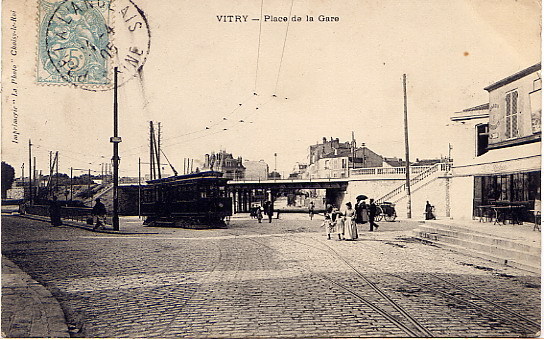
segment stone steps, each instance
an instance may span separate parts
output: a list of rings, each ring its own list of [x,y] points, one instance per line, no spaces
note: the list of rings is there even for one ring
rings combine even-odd
[[[511,240],[494,235],[482,233],[465,228],[460,227],[456,227],[452,225],[430,224],[421,223],[414,231],[414,236],[444,248],[492,261],[498,263],[526,270],[535,273],[540,273],[540,248]]]

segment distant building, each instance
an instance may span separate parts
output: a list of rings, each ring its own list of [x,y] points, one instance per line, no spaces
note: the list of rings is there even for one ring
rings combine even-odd
[[[245,167],[245,171],[244,178],[246,180],[267,180],[269,173],[269,166],[264,160],[256,161],[245,160],[243,163],[243,167]]]
[[[301,179],[303,178],[303,174],[307,171],[308,167],[308,164],[298,163],[296,163],[291,174],[289,175],[289,179]]]
[[[360,147],[356,147],[355,141],[341,143],[338,138],[328,140],[324,137],[322,144],[310,145],[309,156],[310,164],[303,176],[304,178],[317,177],[324,178],[322,177],[340,178],[349,176],[349,169],[358,168],[379,167],[383,167],[383,158],[379,155],[368,148],[364,144]]]
[[[227,152],[223,150],[217,153],[206,154],[205,157],[204,166],[203,170],[212,170],[222,172],[225,178],[239,180],[244,178],[245,172],[245,168],[242,163],[242,157],[234,158],[232,154]]]

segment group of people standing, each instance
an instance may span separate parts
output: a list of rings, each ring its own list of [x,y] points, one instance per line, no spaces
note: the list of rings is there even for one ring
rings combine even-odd
[[[369,231],[377,230],[379,226],[375,222],[376,213],[377,209],[373,199],[371,199],[368,205],[364,199],[358,199],[355,207],[355,209],[350,201],[345,204],[346,208],[341,211],[335,206],[330,204],[327,204],[324,216],[324,226],[325,226],[328,239],[331,239],[331,234],[336,233],[340,240],[347,240],[349,241],[358,239],[357,223],[364,224],[368,222],[370,226]]]
[[[254,213],[256,218],[257,218],[259,223],[261,223],[263,218],[263,215],[266,215],[268,218],[270,224],[274,213],[274,209],[273,204],[271,201],[267,201],[261,206],[257,207]],[[279,210],[278,212],[278,219],[279,217]]]

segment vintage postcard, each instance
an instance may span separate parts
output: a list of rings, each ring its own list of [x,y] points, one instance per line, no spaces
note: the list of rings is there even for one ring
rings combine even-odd
[[[533,337],[541,335],[541,275],[541,2],[537,0],[235,0],[3,0],[2,5],[2,337],[219,337],[228,338],[267,337]]]

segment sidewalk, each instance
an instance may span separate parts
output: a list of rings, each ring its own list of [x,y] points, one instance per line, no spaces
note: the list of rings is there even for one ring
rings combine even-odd
[[[63,311],[59,303],[46,288],[34,280],[6,257],[2,256],[1,263],[2,306],[1,311],[1,338],[26,338],[30,337],[41,338],[57,338],[70,337]],[[114,231],[110,225],[106,225],[106,230],[93,230],[93,226],[82,222],[63,220],[63,226],[75,227],[93,232],[128,235],[126,234],[156,234],[141,227],[142,219],[127,217],[120,220],[120,231]],[[49,222],[50,218],[36,215],[20,215],[25,218]],[[17,215],[19,213],[11,213]]]
[[[2,296],[1,327],[2,337],[7,338],[42,337],[58,337],[65,338],[70,337],[63,312],[59,303],[46,288],[35,281],[27,274],[23,272],[20,268],[2,255],[1,264]]]
[[[107,224],[104,229],[100,229],[94,230],[93,225],[89,225],[83,222],[69,220],[67,219],[62,219],[63,226],[68,226],[87,230],[93,232],[101,233],[118,234],[126,235],[135,234],[158,234],[155,232],[150,232],[149,229],[142,227],[143,220],[141,220],[137,217],[121,217],[120,220],[119,231],[113,230],[112,225]],[[50,218],[42,216],[36,215],[27,214],[25,215],[20,215],[20,217],[36,220],[47,222],[50,222]]]
[[[422,221],[426,224],[435,225],[449,225],[454,227],[467,229],[467,231],[489,235],[499,238],[507,239],[513,242],[530,246],[537,247],[541,247],[541,232],[534,230],[534,223],[526,222],[520,225],[514,224],[505,224],[501,223],[497,224],[493,222],[479,222],[478,220],[462,219],[457,220],[451,219],[439,219],[437,220],[432,220]]]

